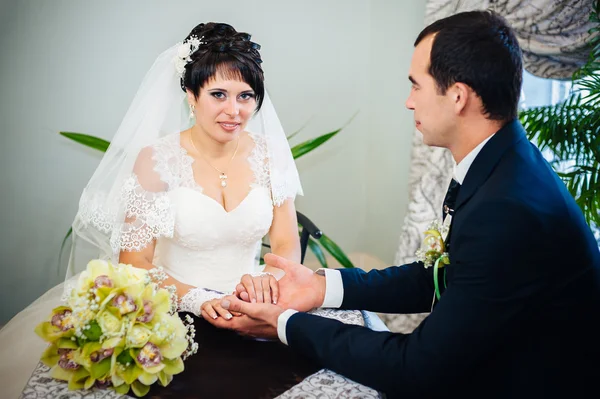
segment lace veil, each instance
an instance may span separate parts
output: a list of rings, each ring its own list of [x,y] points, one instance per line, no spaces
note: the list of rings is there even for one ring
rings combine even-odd
[[[67,279],[85,269],[89,260],[97,258],[110,259],[116,263],[121,249],[141,249],[156,237],[173,235],[174,220],[172,208],[166,192],[169,185],[178,183],[161,177],[152,163],[159,162],[160,154],[149,155],[148,148],[167,136],[188,129],[192,125],[185,93],[181,89],[175,61],[180,43],[162,52],[146,75],[111,143],[105,155],[81,195],[78,211],[72,225],[73,233],[72,248],[66,275]],[[284,131],[266,90],[262,107],[248,123],[246,130],[265,139],[273,205],[278,207],[287,199],[302,193],[299,177]],[[178,165],[170,163],[166,167],[176,176]],[[123,247],[122,234],[128,234],[128,247]]]

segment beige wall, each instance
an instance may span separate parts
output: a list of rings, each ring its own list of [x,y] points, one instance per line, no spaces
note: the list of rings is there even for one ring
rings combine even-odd
[[[413,116],[402,107],[409,88],[406,77],[414,38],[422,26],[424,3],[418,0],[394,1],[375,0],[231,1],[109,1],[97,2],[65,1],[10,1],[0,5],[0,81],[2,104],[0,108],[0,227],[1,303],[0,324],[63,278],[57,271],[59,245],[76,212],[79,195],[100,160],[101,155],[61,138],[56,132],[63,130],[84,132],[111,139],[146,70],[159,53],[173,43],[182,39],[195,24],[204,21],[223,21],[251,34],[261,44],[268,87],[285,129],[292,132],[309,122],[293,143],[336,129],[358,111],[352,124],[320,150],[297,161],[306,196],[298,199],[296,206],[348,252],[367,252],[389,263],[393,258],[407,201],[406,187]]]

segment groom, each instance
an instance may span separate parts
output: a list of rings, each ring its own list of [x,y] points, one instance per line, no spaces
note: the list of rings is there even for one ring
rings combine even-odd
[[[332,370],[386,393],[388,397],[415,398],[455,397],[518,398],[579,397],[579,393],[588,391],[597,398],[600,372],[599,326],[600,316],[600,252],[592,234],[574,200],[535,146],[530,143],[516,117],[522,78],[522,60],[518,41],[503,19],[490,12],[466,12],[442,19],[425,28],[416,39],[409,77],[413,87],[405,105],[414,112],[415,123],[426,144],[449,149],[456,163],[444,208],[445,223],[451,227],[447,240],[450,263],[437,275],[441,294],[436,300],[432,268],[424,268],[420,262],[367,272],[357,269],[313,271],[270,254],[264,261],[287,272],[280,282],[280,305],[247,303],[231,295],[222,301],[222,306],[247,316],[209,321],[215,325],[255,336],[275,337]],[[318,306],[392,313],[432,312],[411,334],[378,332],[301,312]]]

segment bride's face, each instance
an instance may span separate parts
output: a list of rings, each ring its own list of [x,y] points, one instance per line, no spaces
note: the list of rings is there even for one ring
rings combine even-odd
[[[208,80],[201,89],[197,99],[188,96],[190,103],[194,104],[196,109],[196,126],[218,142],[226,143],[235,139],[243,132],[256,107],[256,96],[249,84],[239,80],[226,79],[218,74],[213,78]]]

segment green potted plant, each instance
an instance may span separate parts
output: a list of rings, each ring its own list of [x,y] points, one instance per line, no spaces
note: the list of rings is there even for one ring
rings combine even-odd
[[[529,139],[536,143],[541,150],[549,150],[552,154],[551,164],[562,179],[582,210],[587,221],[594,230],[600,244],[600,82],[600,2],[596,1],[590,19],[597,25],[590,31],[595,34],[590,43],[590,55],[588,61],[572,75],[572,90],[567,99],[558,104],[527,109],[520,112],[520,119],[529,135]]]

